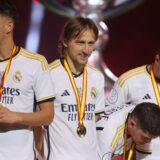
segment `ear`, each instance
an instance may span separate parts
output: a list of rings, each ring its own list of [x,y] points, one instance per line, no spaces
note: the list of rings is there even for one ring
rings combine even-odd
[[[159,54],[156,54],[155,59],[155,64],[158,63],[160,59]]]
[[[64,39],[62,42],[62,43],[64,47],[68,47],[67,43]]]
[[[5,29],[7,34],[13,31],[14,25],[14,23],[12,19],[8,18],[6,21],[5,25]]]
[[[137,125],[137,124],[134,118],[129,118],[128,123],[128,128],[133,129],[135,129]]]

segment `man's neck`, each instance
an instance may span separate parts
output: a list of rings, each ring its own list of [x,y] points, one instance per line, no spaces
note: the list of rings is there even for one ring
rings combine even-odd
[[[84,66],[78,65],[75,64],[71,59],[67,58],[67,61],[72,73],[77,75],[83,72]]]
[[[11,54],[13,51],[14,43],[13,43],[9,45],[6,45],[0,46],[0,60],[4,60],[5,59],[10,58]]]

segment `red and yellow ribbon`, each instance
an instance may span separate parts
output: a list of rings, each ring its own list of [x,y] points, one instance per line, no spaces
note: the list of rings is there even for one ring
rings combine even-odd
[[[5,70],[2,77],[0,87],[0,100],[1,102],[2,95],[4,84],[8,75],[10,68],[13,56],[15,54],[16,50],[16,45],[13,46],[15,47],[13,47],[9,61]]]
[[[78,110],[78,121],[80,125],[83,124],[83,119],[85,111],[86,104],[87,92],[87,70],[85,66],[83,74],[82,93],[82,97],[80,102],[80,95],[78,94],[78,90],[73,76],[69,66],[66,60],[64,58],[64,66],[66,70],[70,80],[71,84],[73,88],[73,89],[76,99]]]
[[[158,84],[155,79],[154,72],[153,74],[153,69],[154,65],[152,64],[150,68],[150,71],[152,83],[154,90],[154,91],[158,105],[160,106],[160,94],[158,86]]]
[[[124,138],[124,145],[123,152],[123,156],[122,160],[132,160],[133,155],[135,148],[135,143],[133,142],[129,150],[128,158],[126,158],[126,154],[127,142],[127,137],[128,133],[127,124],[125,125]]]

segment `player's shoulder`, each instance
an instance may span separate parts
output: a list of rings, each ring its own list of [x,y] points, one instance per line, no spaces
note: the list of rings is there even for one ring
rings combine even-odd
[[[55,60],[49,64],[49,68],[51,72],[52,71],[56,69],[60,66],[61,66],[61,62],[60,59],[57,59]]]
[[[87,67],[87,71],[91,74],[99,76],[102,78],[103,77],[104,79],[104,76],[102,72],[97,68],[91,65],[87,64],[86,67]]]
[[[134,107],[133,105],[129,105],[126,104],[122,105],[114,105],[106,107],[105,115],[102,116],[100,120],[96,123],[96,129],[99,130],[104,130],[109,129],[105,127],[107,126],[108,127],[110,126],[114,126],[112,127],[112,131],[114,130],[116,131],[120,126],[124,126],[125,123],[128,115],[133,109]]]
[[[35,65],[35,63],[38,64],[42,65],[42,67],[45,71],[46,68],[48,68],[48,63],[46,59],[43,55],[30,51],[23,48],[21,48],[20,51],[20,55],[25,58],[30,62],[28,63],[32,63],[32,61]]]
[[[117,83],[121,86],[127,81],[134,80],[132,79],[136,79],[141,76],[148,75],[147,69],[147,65],[143,65],[143,66],[138,67],[130,70],[124,73],[118,78]]]
[[[131,111],[134,107],[134,105],[130,104],[122,104],[118,105],[110,105],[105,108],[105,110],[104,117],[102,118],[107,119],[111,119],[109,118],[113,119],[117,119],[117,117],[120,117],[125,114]]]
[[[42,55],[35,52],[30,51],[23,48],[21,48],[20,51],[20,55],[21,55],[27,58],[40,61],[45,60],[46,62],[46,58]]]
[[[100,130],[107,129],[104,127],[109,126],[114,126],[112,127],[116,132],[117,128],[117,127],[122,126],[124,125],[127,118],[128,114],[132,108],[132,106],[130,105],[125,104],[123,105],[113,105],[107,106],[105,111],[104,115],[101,116],[101,120],[97,122],[96,127],[97,125],[97,130],[102,129]]]

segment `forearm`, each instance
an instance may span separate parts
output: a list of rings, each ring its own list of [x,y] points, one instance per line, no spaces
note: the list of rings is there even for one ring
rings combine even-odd
[[[13,112],[8,109],[5,107],[0,107],[0,123],[16,125],[25,126],[32,126],[30,127],[36,126],[47,125],[51,123],[53,119],[54,112],[53,103],[51,102],[44,102],[46,103],[39,104],[39,106],[40,110],[36,112],[26,113],[17,112]]]
[[[17,123],[12,124],[4,123],[0,123],[0,132],[7,132],[13,130],[19,130],[24,129],[28,129],[28,126],[24,125],[16,124]]]
[[[17,115],[17,121],[16,123],[24,125],[33,126],[49,125],[52,122],[53,118],[53,113],[54,113],[52,108],[50,108],[50,112],[44,110],[36,111],[38,112],[28,113],[19,113],[21,112],[16,113]]]

